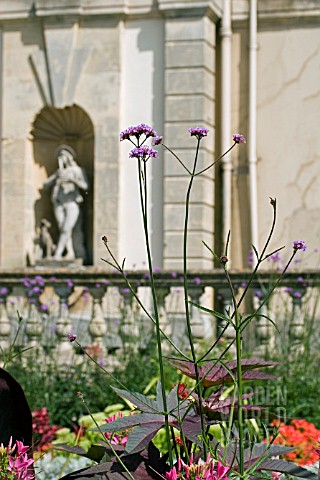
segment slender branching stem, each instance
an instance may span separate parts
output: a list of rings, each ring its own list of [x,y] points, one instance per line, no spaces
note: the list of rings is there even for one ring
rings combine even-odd
[[[183,168],[187,171],[189,175],[192,175],[191,171],[187,168],[177,155],[168,147],[164,144],[161,145],[167,150],[176,158]]]
[[[217,159],[212,163],[211,164],[200,171],[195,173],[194,176],[197,176],[203,173],[211,168],[217,163],[233,149],[237,143],[236,141],[232,146]]]
[[[244,436],[243,413],[243,391],[242,368],[241,362],[242,360],[242,348],[241,325],[241,319],[235,294],[231,279],[228,271],[225,265],[223,266],[226,276],[232,297],[232,300],[234,308],[234,324],[235,332],[236,354],[237,373],[236,382],[236,387],[238,398],[238,412],[237,416],[238,420],[239,442],[239,473],[242,478],[244,471]]]
[[[200,143],[200,137],[197,143],[196,153],[193,167],[186,196],[185,209],[184,234],[183,235],[183,260],[184,294],[186,321],[187,332],[191,351],[192,360],[194,365],[197,388],[196,391],[198,396],[201,421],[202,437],[204,451],[204,455],[206,458],[207,452],[205,426],[202,408],[202,387],[200,383],[199,373],[197,360],[194,345],[191,323],[188,294],[187,269],[187,256],[188,234],[189,208],[190,206],[190,196],[194,178],[197,165]]]
[[[87,356],[94,364],[106,374],[116,383],[122,387],[122,388],[128,392],[141,403],[145,403],[146,407],[153,409],[154,413],[158,413],[158,411],[154,408],[148,404],[143,401],[142,398],[136,396],[135,392],[131,392],[125,384],[124,384],[116,377],[98,362],[94,357],[90,355],[82,345],[76,340],[75,343],[82,350],[83,354]]]
[[[80,392],[79,396],[81,399],[88,413],[95,424],[104,441],[108,444],[108,446],[111,450],[115,456],[117,460],[124,469],[131,479],[131,480],[135,480],[134,476],[132,474],[124,463],[119,455],[114,448],[112,444],[104,434],[97,422],[93,416],[82,394]]]
[[[165,427],[169,458],[171,468],[173,468],[173,455],[171,441],[169,422],[169,417],[167,409],[167,403],[165,387],[165,376],[164,371],[161,338],[160,323],[157,299],[153,273],[152,259],[151,252],[148,225],[147,197],[148,193],[147,184],[147,172],[146,163],[144,160],[142,165],[141,159],[138,159],[138,169],[139,187],[141,210],[142,214],[146,248],[151,290],[152,296],[155,324],[157,348],[162,395],[165,420]]]
[[[18,323],[18,327],[15,334],[13,341],[10,344],[9,350],[4,360],[2,367],[3,368],[5,369],[8,363],[11,361],[12,357],[12,353],[18,337],[19,333],[21,329],[22,324],[22,320],[23,320],[18,311],[17,310]]]
[[[273,207],[273,219],[269,234],[266,241],[264,246],[260,255],[258,256],[257,261],[251,274],[246,286],[241,295],[237,303],[237,308],[239,308],[243,301],[246,296],[248,290],[260,266],[261,262],[262,262],[266,251],[272,238],[275,227],[276,221],[276,200],[273,200],[271,203]],[[233,315],[235,315],[235,311],[234,309]]]
[[[123,269],[115,257],[112,251],[108,245],[107,239],[104,239],[105,246],[109,254],[112,259],[113,263],[108,261],[109,260],[101,259],[117,270],[122,276],[128,288],[140,307],[153,324],[157,324],[155,320],[142,302],[125,274]],[[160,327],[160,331],[162,335],[179,354],[187,360],[189,359],[178,347],[171,339],[171,338],[166,335]]]
[[[254,313],[258,314],[262,307],[267,303],[271,296],[274,291],[278,286],[285,274],[293,260],[298,250],[294,249],[286,265],[277,279],[272,286],[272,288],[268,291],[267,295],[263,298],[263,300],[258,307]]]

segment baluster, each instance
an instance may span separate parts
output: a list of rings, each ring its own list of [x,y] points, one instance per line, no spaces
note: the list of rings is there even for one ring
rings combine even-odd
[[[10,320],[9,319],[7,309],[7,298],[9,294],[9,289],[3,286],[0,290],[0,350],[3,352],[7,352],[10,347],[10,341],[12,329]]]
[[[40,296],[44,290],[44,283],[42,277],[37,276],[33,278],[25,278],[23,282],[25,292],[27,300],[27,315],[25,327],[25,332],[30,350],[26,352],[27,356],[32,357],[36,355],[38,357],[43,354],[42,338],[44,329],[42,319],[40,312],[41,303],[40,300]]]
[[[73,347],[67,337],[68,333],[71,333],[72,326],[69,315],[68,298],[71,293],[72,289],[71,285],[55,285],[54,287],[55,291],[59,298],[59,314],[58,318],[56,322],[56,334],[58,338],[58,342],[55,348],[55,352],[56,360],[58,364],[63,364],[70,363],[73,355]]]
[[[173,336],[172,335],[172,326],[169,320],[167,312],[165,306],[165,300],[167,296],[170,292],[170,288],[165,286],[160,286],[162,287],[157,288],[156,294],[157,292],[158,309],[159,321],[160,327],[164,334],[165,334],[169,337]],[[168,353],[171,349],[171,345],[162,335],[162,348],[164,353]]]
[[[99,346],[99,356],[103,360],[107,355],[107,350],[105,344],[105,337],[107,333],[107,324],[105,319],[103,310],[102,305],[102,299],[106,293],[107,287],[103,286],[96,287],[98,286],[91,287],[90,285],[89,291],[93,299],[92,306],[92,317],[88,327],[88,329],[92,342],[92,346]]]
[[[264,298],[263,292],[259,289],[254,291],[253,306],[255,311],[262,305],[259,310],[259,315],[255,320],[254,318],[255,324],[256,340],[257,343],[255,347],[256,353],[258,356],[265,357],[269,353],[270,355],[272,345],[271,344],[271,328],[272,326],[270,322],[267,318],[269,313],[267,303],[263,304]]]
[[[302,341],[303,343],[304,331],[304,316],[302,310],[302,300],[306,292],[306,288],[302,286],[301,287],[295,288],[291,291],[288,292],[292,300],[292,313],[291,322],[289,328],[288,335],[290,342],[290,348],[291,352],[295,354],[302,352],[304,347]]]
[[[217,332],[219,336],[222,334],[222,338],[224,338],[227,348],[232,342],[231,348],[228,348],[227,355],[231,355],[234,356],[236,352],[235,337],[235,330],[233,326],[229,324],[223,319],[217,318]],[[231,291],[228,287],[219,287],[218,290],[218,294],[221,300],[223,309],[223,314],[231,317],[234,310]],[[235,295],[238,289],[234,287]],[[223,331],[226,326],[226,329],[223,333]]]
[[[125,350],[131,349],[136,350],[138,349],[139,325],[135,318],[133,310],[133,294],[129,288],[125,288],[119,291],[122,295],[124,304],[123,303],[122,314],[123,316],[120,328],[120,335],[123,342],[123,346]]]
[[[204,326],[203,319],[201,314],[201,310],[194,305],[190,305],[190,318],[192,335],[194,343],[195,348],[198,348],[200,343],[204,341]],[[204,291],[204,287],[200,286],[189,286],[188,291],[191,302],[198,305],[200,304],[200,298]]]
[[[25,332],[28,339],[28,346],[30,349],[27,353],[31,356],[35,355],[35,353],[38,358],[43,352],[43,348],[41,343],[43,331],[43,325],[41,316],[39,310],[40,301],[33,298],[30,301],[28,317],[26,323]]]

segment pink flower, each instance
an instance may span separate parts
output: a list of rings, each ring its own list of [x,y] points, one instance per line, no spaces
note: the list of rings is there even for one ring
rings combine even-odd
[[[166,476],[167,480],[176,480],[178,479],[177,472],[176,468],[174,466],[173,469],[168,472],[166,472]]]
[[[271,477],[275,480],[280,480],[281,477],[281,473],[279,472],[272,472]]]
[[[226,475],[229,470],[229,467],[225,466],[221,463],[218,460],[217,465],[217,473],[218,479],[227,479]]]
[[[229,466],[224,466],[220,461],[216,461],[212,459],[209,452],[205,462],[200,459],[197,463],[193,463],[193,455],[190,456],[190,463],[188,466],[185,462],[179,458],[175,467],[168,472],[166,472],[166,476],[167,480],[188,480],[192,478],[196,480],[228,480],[228,477],[226,475],[229,470]]]
[[[13,445],[12,447],[12,436],[10,436],[9,443],[7,447],[6,446],[6,451],[7,455],[11,455],[14,451],[16,447],[16,445]],[[3,447],[2,443],[1,446]]]
[[[16,443],[17,449],[17,453],[18,455],[22,455],[26,453],[28,451],[29,447],[30,446],[25,446],[22,441],[17,440]]]
[[[23,453],[14,458],[10,455],[8,459],[9,461],[9,465],[7,468],[8,471],[13,473],[16,476],[17,480],[31,480],[36,476],[32,473],[30,473],[29,468],[34,462],[33,458],[28,458],[28,455],[25,453]],[[20,447],[23,451],[26,448],[28,449],[29,447],[25,447],[20,441]]]

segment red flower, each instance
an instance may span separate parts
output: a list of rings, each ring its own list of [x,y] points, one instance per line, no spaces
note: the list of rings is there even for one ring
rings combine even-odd
[[[186,385],[184,384],[179,383],[178,386],[177,392],[180,399],[183,400],[189,396],[189,390],[188,390]]]
[[[297,448],[294,451],[290,452],[283,457],[290,461],[292,461],[300,465],[310,465],[316,462],[319,457],[318,453],[320,430],[317,429],[314,424],[308,422],[304,419],[295,419],[290,422],[290,425],[286,425],[282,422],[275,420],[270,424],[279,428],[279,434],[276,438],[274,443],[287,446],[293,446]]]
[[[34,451],[44,451],[48,449],[51,443],[56,437],[56,432],[58,429],[58,427],[54,425],[50,425],[49,415],[46,408],[46,407],[38,409],[32,412],[32,426],[35,438]]]

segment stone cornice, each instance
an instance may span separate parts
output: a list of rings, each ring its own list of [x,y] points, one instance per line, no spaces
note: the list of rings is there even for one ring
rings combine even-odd
[[[82,17],[87,16],[110,15],[132,16],[141,15],[145,16],[164,15],[190,15],[194,14],[198,15],[205,14],[213,18],[221,18],[223,0],[158,0],[156,7],[154,0],[137,0],[128,2],[128,0],[71,0],[67,1],[49,0],[40,0],[33,2],[30,0],[12,0],[9,2],[0,2],[0,21],[13,20],[19,20],[31,18],[36,16],[42,18],[66,16],[73,16]]]
[[[61,17],[88,17],[116,15],[128,17],[133,16],[163,16],[168,17],[207,16],[216,22],[221,18],[223,11],[223,0],[160,0],[156,3],[152,0],[95,0],[35,0],[10,0],[10,2],[0,2],[0,21],[24,20],[36,17],[40,18]],[[300,24],[313,24],[320,21],[320,8],[319,1],[309,0],[297,0],[293,6],[290,0],[277,1],[269,0],[258,0],[258,13],[259,29],[272,27],[293,26],[299,21]],[[232,4],[233,28],[247,28],[248,14],[248,1],[242,0],[234,0]]]
[[[275,3],[273,0],[259,0],[258,5],[258,26],[259,30],[274,28],[296,26],[298,22],[300,26],[308,24],[315,24],[319,25],[320,13],[320,6],[318,1],[310,0],[301,1],[297,0],[294,5],[286,0],[279,1]],[[247,27],[249,12],[249,2],[237,1],[233,3],[233,28],[242,27],[248,28]]]

